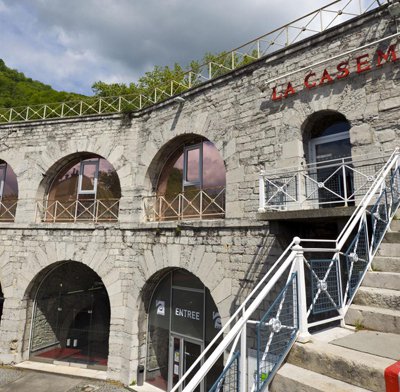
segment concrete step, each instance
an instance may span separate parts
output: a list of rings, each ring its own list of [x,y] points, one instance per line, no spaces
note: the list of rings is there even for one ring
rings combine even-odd
[[[352,385],[303,368],[287,363],[280,368],[280,369],[277,373],[269,389],[270,392],[288,392],[292,391],[301,392],[367,392],[371,390],[369,390]]]
[[[362,286],[371,287],[382,288],[396,290],[400,290],[400,273],[388,272],[367,272],[367,273],[362,283]]]
[[[296,343],[293,347],[288,358],[288,362],[293,365],[339,380],[343,382],[373,391],[380,392],[385,390],[384,370],[395,362],[391,359],[385,358],[318,341],[314,341],[306,344]],[[288,391],[293,390],[293,391],[298,389],[287,389]]]
[[[398,258],[400,255],[400,243],[396,243],[382,242],[377,252],[377,256],[390,257]]]
[[[390,226],[390,230],[393,231],[399,231],[400,233],[400,219],[393,219]],[[398,211],[397,213],[399,213]]]
[[[382,332],[386,332],[400,334],[400,311],[391,309],[380,308],[368,306],[352,304],[348,310],[345,319],[346,324],[362,327],[364,328]]]
[[[391,309],[400,311],[400,291],[396,290],[382,288],[370,287],[365,287],[361,286],[357,292],[353,301],[354,304],[359,305],[363,305],[373,307]]]
[[[393,272],[400,273],[400,255],[397,257],[384,257],[376,255],[372,262],[372,268],[374,271],[378,271]]]
[[[385,235],[384,239],[383,240],[384,243],[400,243],[400,232],[398,231],[388,231]]]

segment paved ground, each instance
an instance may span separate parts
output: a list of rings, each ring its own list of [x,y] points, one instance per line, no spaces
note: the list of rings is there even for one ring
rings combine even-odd
[[[129,390],[121,386],[106,382],[53,374],[36,372],[25,370],[12,368],[0,367],[0,392],[126,392]]]

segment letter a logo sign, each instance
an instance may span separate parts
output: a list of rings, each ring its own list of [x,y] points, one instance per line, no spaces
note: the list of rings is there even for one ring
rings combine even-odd
[[[165,316],[165,301],[160,300],[156,300],[157,315]]]

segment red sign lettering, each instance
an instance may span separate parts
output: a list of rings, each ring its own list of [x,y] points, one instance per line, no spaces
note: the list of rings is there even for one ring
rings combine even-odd
[[[326,67],[322,73],[321,77],[318,81],[318,77],[316,73],[310,70],[304,78],[303,84],[305,88],[310,89],[318,86],[322,86],[326,84],[333,83],[335,79],[340,80],[349,76],[352,71],[360,74],[371,70],[374,64],[371,64],[369,54],[364,54],[354,58],[355,63],[352,68],[349,60],[343,61],[336,65],[337,74],[331,74]],[[396,51],[396,44],[391,44],[385,52],[379,49],[376,52],[377,60],[375,66],[379,67],[388,62],[394,62],[398,59]],[[276,101],[288,98],[290,95],[294,95],[296,91],[291,82],[288,82],[285,90],[282,89],[280,93],[277,90],[277,86],[273,87],[272,92],[272,100]]]

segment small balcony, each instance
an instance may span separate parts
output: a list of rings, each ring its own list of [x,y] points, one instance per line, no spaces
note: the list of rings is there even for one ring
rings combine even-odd
[[[13,199],[5,199],[3,198],[0,202],[0,222],[14,222],[15,218],[16,211],[17,205],[17,199],[11,198]]]
[[[225,217],[225,187],[212,188],[197,190],[192,190],[172,195],[173,196],[161,195],[150,196],[144,198],[144,206],[146,221],[152,222],[163,221],[174,221],[200,219],[220,219]]]
[[[82,199],[76,200],[54,200],[38,201],[36,205],[36,213],[37,219],[43,222],[92,222],[96,223],[113,222],[118,222],[119,203],[119,199]]]
[[[358,205],[373,181],[379,174],[387,157],[374,155],[375,156],[349,157],[309,164],[299,168],[294,168],[266,171],[260,172],[259,189],[260,203],[258,212],[275,211],[283,211],[306,210],[337,207],[349,207]]]

